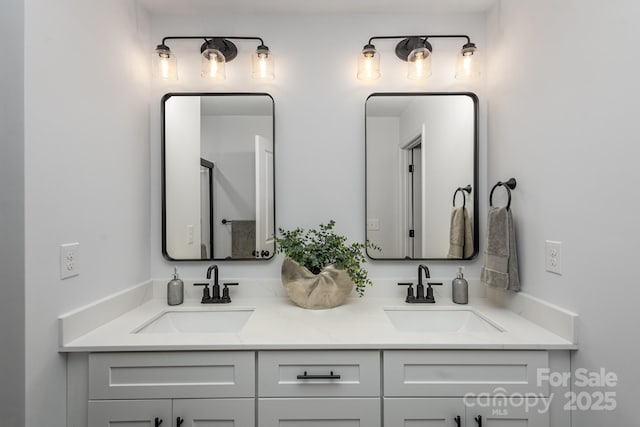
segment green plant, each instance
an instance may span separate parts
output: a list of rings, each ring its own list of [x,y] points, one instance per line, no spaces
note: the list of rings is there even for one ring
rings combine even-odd
[[[336,221],[332,220],[325,225],[320,224],[318,229],[311,229],[307,231],[300,228],[292,230],[286,230],[279,228],[281,238],[276,237],[276,252],[281,253],[305,267],[315,274],[320,273],[323,268],[329,265],[333,265],[339,269],[344,269],[354,283],[359,296],[363,296],[366,285],[372,285],[372,281],[368,278],[366,269],[361,265],[367,262],[362,250],[369,248],[379,250],[377,246],[369,242],[346,244],[347,237],[335,234],[333,230]]]

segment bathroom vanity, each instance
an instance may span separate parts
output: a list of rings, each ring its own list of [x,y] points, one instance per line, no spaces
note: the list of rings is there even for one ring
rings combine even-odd
[[[445,298],[430,307],[409,307],[396,298],[355,298],[346,305],[322,312],[299,309],[284,298],[237,298],[229,307],[203,307],[194,299],[188,299],[183,306],[169,307],[162,298],[154,298],[154,285],[148,282],[114,298],[61,317],[61,352],[68,352],[68,426],[411,426],[412,425],[485,427],[495,426],[568,426],[569,413],[562,410],[564,391],[538,379],[538,372],[569,372],[569,351],[578,348],[570,336],[561,336],[570,331],[576,316],[558,309],[553,315],[559,329],[551,332],[507,309],[477,297],[470,306],[455,305]],[[203,329],[205,323],[226,323],[225,330]],[[548,318],[551,307],[539,308]],[[161,295],[161,283],[157,283],[155,295]]]

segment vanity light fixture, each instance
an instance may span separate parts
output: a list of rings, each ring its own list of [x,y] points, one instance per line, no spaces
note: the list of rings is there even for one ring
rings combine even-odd
[[[395,47],[396,56],[408,64],[407,78],[414,80],[426,80],[431,74],[431,61],[433,48],[428,39],[443,38],[463,38],[467,40],[463,46],[458,56],[455,78],[462,80],[474,78],[479,76],[479,66],[476,46],[467,35],[407,35],[403,36],[377,36],[371,37],[359,56],[357,78],[364,81],[376,80],[381,76],[380,69],[380,56],[372,42],[377,39],[402,39]]]
[[[273,55],[260,37],[200,36],[172,36],[163,38],[161,44],[157,46],[152,55],[152,66],[154,77],[163,80],[177,80],[177,58],[166,44],[166,40],[190,40],[195,39],[204,41],[200,48],[201,60],[201,76],[208,80],[226,80],[225,64],[232,61],[238,54],[237,46],[230,40],[254,40],[260,43],[252,56],[252,70],[251,74],[254,79],[265,80],[273,80],[275,76]]]

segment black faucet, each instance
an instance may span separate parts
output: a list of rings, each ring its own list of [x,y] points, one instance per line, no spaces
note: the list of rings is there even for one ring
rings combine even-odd
[[[399,286],[408,286],[407,292],[406,303],[435,303],[432,286],[435,285],[442,285],[442,283],[435,283],[427,282],[426,297],[422,277],[423,272],[426,279],[430,279],[430,272],[427,266],[423,264],[418,266],[418,283],[416,287],[416,293],[414,297],[413,283],[398,283]]]
[[[212,288],[212,294],[210,294],[208,286],[209,286],[209,282],[205,283],[194,283],[194,286],[204,286],[203,290],[203,294],[201,302],[203,304],[230,303],[231,301],[228,286],[237,286],[238,283],[223,283],[222,297],[220,294],[219,273],[218,266],[214,264],[208,267],[206,275],[207,280],[210,281],[212,271],[214,272],[214,276]]]

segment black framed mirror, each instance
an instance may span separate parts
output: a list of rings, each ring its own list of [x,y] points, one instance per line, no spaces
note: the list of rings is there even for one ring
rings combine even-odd
[[[367,98],[365,109],[366,239],[380,247],[380,251],[367,251],[369,258],[381,260],[431,260],[472,259],[477,255],[479,246],[478,218],[478,97],[472,93],[374,93]]]
[[[275,249],[275,217],[274,100],[267,93],[168,93],[161,100],[162,130],[162,250],[164,257],[172,261],[220,260],[261,260],[273,258]]]

